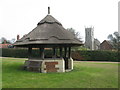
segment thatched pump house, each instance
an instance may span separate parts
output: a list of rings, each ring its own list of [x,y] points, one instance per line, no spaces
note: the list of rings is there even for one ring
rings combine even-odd
[[[71,57],[71,47],[76,46],[82,45],[81,41],[76,38],[73,34],[65,29],[60,22],[55,19],[55,18],[50,15],[50,9],[48,6],[48,15],[38,23],[36,28],[35,28],[30,32],[26,35],[21,38],[21,39],[18,40],[13,44],[17,47],[24,47],[28,48],[28,50],[29,56],[27,61],[26,59],[24,66],[27,69],[25,70],[34,71],[45,73],[48,72],[60,72],[71,71],[73,68],[73,59]],[[52,58],[45,58],[44,56],[45,48],[53,48],[51,49],[53,53],[53,54]],[[33,58],[32,55],[32,48],[39,48],[39,53],[40,57],[38,58]],[[56,57],[56,49],[59,50],[59,57]]]

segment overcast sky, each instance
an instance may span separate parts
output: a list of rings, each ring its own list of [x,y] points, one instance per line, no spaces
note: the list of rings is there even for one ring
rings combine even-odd
[[[106,40],[108,35],[114,33],[112,32],[118,31],[118,1],[120,0],[0,0],[0,38],[3,37],[8,38],[6,39],[10,40],[13,38],[17,39],[16,38],[17,34],[19,34],[21,39],[23,35],[28,33],[36,27],[38,22],[46,16],[48,12],[47,10],[49,5],[50,7],[50,14],[54,17],[59,21],[61,22],[64,28],[73,28],[78,32],[79,32],[81,36],[83,39],[84,41],[85,35],[85,27],[94,27],[94,38],[97,38],[101,42],[104,40]]]

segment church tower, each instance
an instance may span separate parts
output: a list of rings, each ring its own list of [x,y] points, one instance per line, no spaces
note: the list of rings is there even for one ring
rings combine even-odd
[[[94,27],[88,27],[90,28],[85,28],[85,47],[91,49],[89,50],[94,50]]]

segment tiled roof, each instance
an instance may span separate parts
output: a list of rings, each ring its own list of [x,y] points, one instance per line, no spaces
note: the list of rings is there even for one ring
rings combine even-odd
[[[8,48],[8,45],[13,45],[11,44],[0,44],[0,48]]]

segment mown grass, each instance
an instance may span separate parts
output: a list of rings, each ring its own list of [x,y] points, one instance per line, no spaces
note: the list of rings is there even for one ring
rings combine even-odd
[[[87,62],[79,62],[75,61],[74,64],[74,70],[70,72],[62,73],[40,73],[30,72],[22,70],[22,66],[23,64],[25,59],[9,58],[3,58],[2,61],[2,87],[5,88],[118,88],[118,64],[116,63],[105,63]]]

